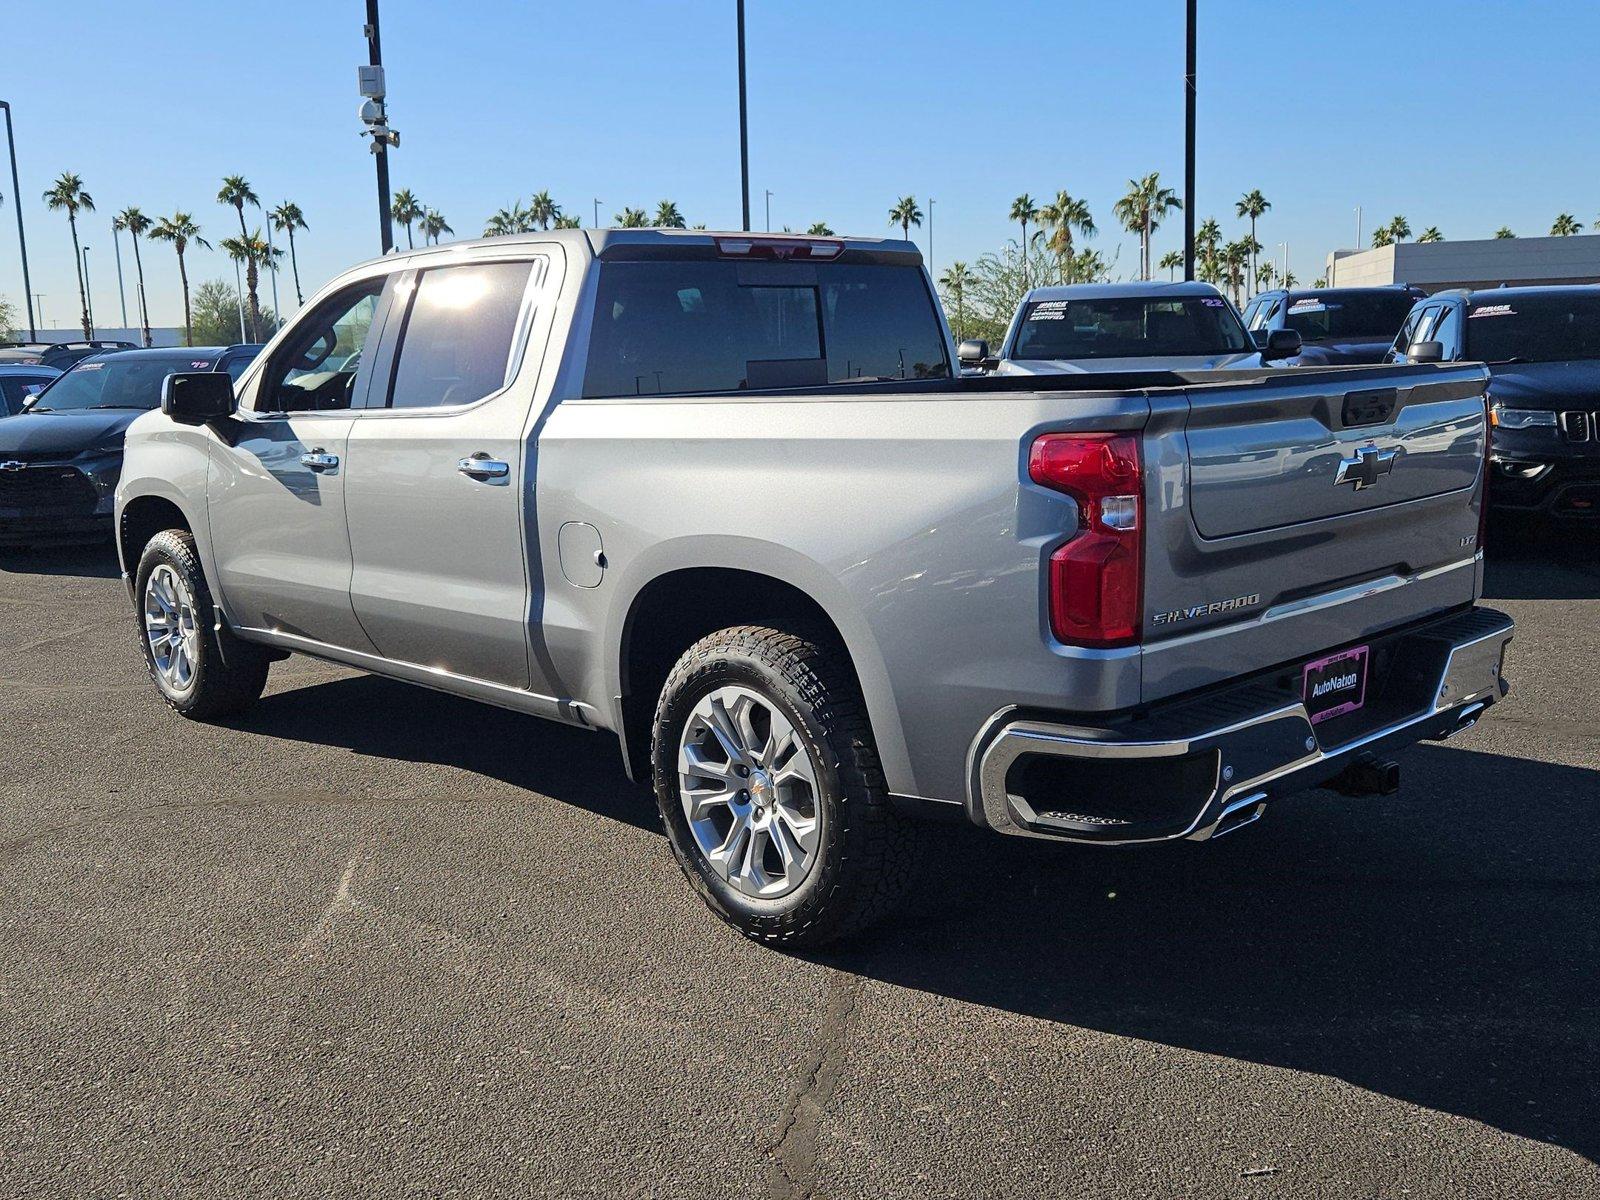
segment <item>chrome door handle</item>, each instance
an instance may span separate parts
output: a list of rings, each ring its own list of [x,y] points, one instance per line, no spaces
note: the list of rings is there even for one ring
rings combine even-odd
[[[301,455],[300,460],[302,465],[314,471],[323,471],[335,469],[339,466],[340,458],[336,455],[328,453],[319,447]]]
[[[509,475],[510,467],[506,462],[489,458],[485,455],[476,455],[458,460],[458,472],[479,480],[503,479]]]

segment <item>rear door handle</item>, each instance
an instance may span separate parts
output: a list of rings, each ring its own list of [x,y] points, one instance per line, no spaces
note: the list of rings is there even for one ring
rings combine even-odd
[[[510,467],[506,462],[492,459],[481,453],[458,461],[458,471],[470,477],[481,480],[503,479],[509,475]]]
[[[319,447],[301,455],[300,461],[303,466],[318,472],[335,469],[339,466],[340,458],[336,455],[328,453]]]

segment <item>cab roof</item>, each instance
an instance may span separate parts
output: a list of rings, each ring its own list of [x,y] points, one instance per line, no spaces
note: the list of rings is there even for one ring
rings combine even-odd
[[[1024,303],[1047,300],[1098,299],[1170,299],[1189,297],[1219,298],[1222,294],[1214,285],[1200,281],[1129,281],[1125,282],[1055,285],[1031,288],[1024,299]]]

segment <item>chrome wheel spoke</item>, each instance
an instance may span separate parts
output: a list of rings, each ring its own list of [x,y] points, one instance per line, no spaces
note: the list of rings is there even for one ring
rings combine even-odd
[[[163,563],[153,571],[146,581],[143,599],[143,613],[147,642],[159,680],[172,691],[184,691],[194,683],[199,653],[199,635],[193,606],[186,585],[171,566]]]
[[[792,721],[771,701],[751,688],[729,684],[707,693],[693,708],[680,736],[678,763],[680,801],[696,848],[716,874],[743,895],[764,899],[780,897],[800,886],[814,866],[821,843],[821,816],[815,767]]]

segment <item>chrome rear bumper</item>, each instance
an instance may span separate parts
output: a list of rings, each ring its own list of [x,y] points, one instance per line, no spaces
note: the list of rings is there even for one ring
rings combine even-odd
[[[1001,710],[984,726],[969,751],[968,815],[976,824],[1007,834],[1106,844],[1206,839],[1256,819],[1271,798],[1319,786],[1365,755],[1378,755],[1418,741],[1444,739],[1470,726],[1509,690],[1502,676],[1503,653],[1515,630],[1511,617],[1491,609],[1473,608],[1392,636],[1384,646],[1391,665],[1378,697],[1369,697],[1369,713],[1314,726],[1303,703],[1277,679],[1232,686],[1169,706],[1147,716],[1100,727]],[[1015,783],[1014,770],[1027,759],[1053,759],[1049,786],[1030,794]],[[1119,791],[1139,814],[1096,809],[1106,790]]]

